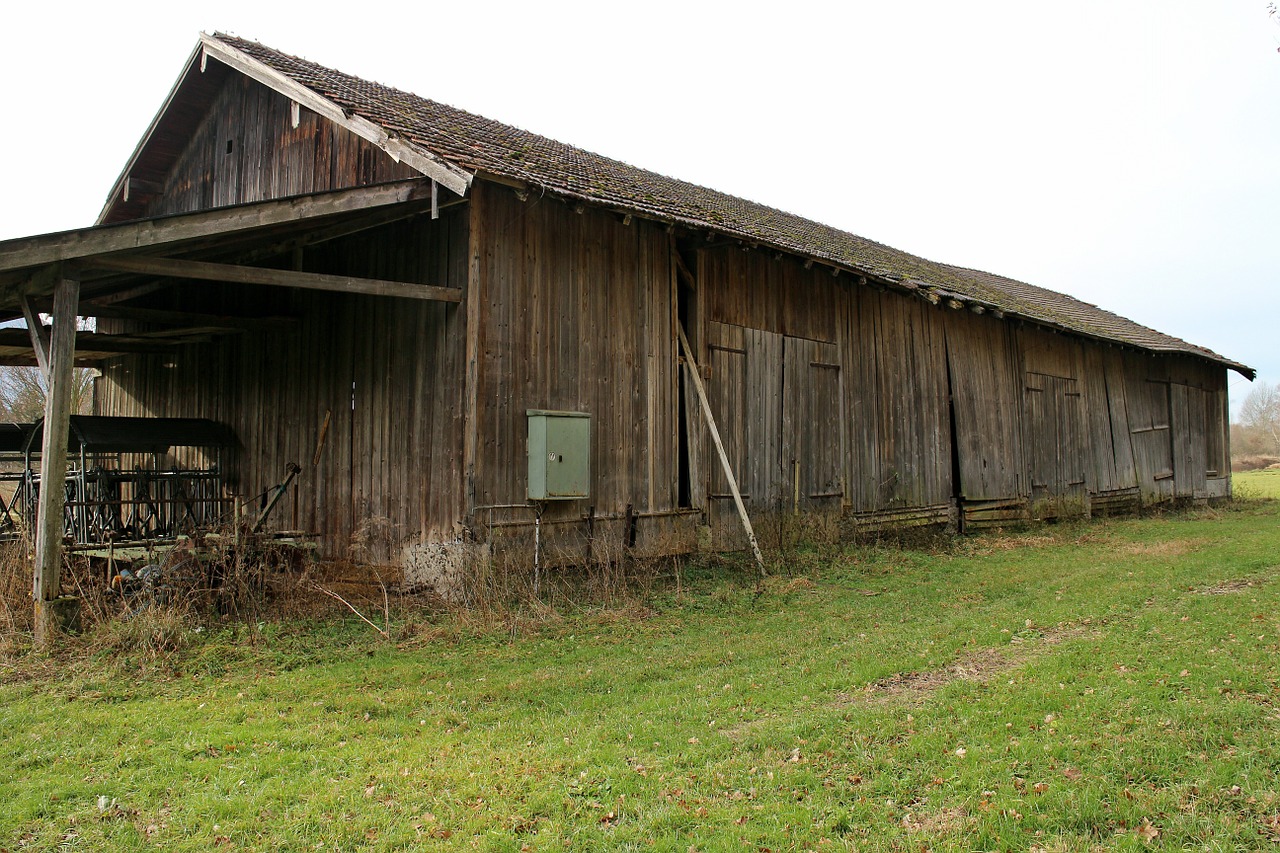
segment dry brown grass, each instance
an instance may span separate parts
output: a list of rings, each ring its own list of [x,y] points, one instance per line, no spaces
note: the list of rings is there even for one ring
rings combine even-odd
[[[1119,551],[1127,555],[1149,557],[1177,557],[1193,552],[1205,544],[1203,540],[1197,539],[1172,539],[1167,541],[1149,542],[1137,542],[1124,545]]]
[[[31,566],[24,541],[0,542],[0,656],[12,654],[28,642],[32,629],[33,612],[31,599],[33,582]]]
[[[1234,579],[1197,590],[1200,594],[1209,595],[1220,595],[1237,594],[1262,585],[1265,581],[1261,578],[1253,578],[1249,579]]]
[[[1280,464],[1280,457],[1268,455],[1246,455],[1231,459],[1232,472],[1260,470],[1269,468],[1274,465]]]
[[[106,562],[69,554],[62,572],[62,592],[75,595],[80,601],[80,631],[61,645],[59,655],[112,655],[123,652],[144,663],[155,663],[186,647],[193,640],[192,631],[225,623],[304,618],[331,614],[339,606],[315,588],[334,569],[300,558],[296,552],[268,545],[257,547],[205,552],[200,560],[188,546],[156,555],[151,564],[159,567],[159,580],[151,584],[112,582],[126,565],[107,566]],[[11,664],[31,650],[33,621],[32,588],[32,558],[25,541],[0,543],[0,657]],[[340,569],[331,582],[340,589],[352,583]],[[364,603],[368,586],[361,582],[358,594],[347,588],[347,594]],[[142,568],[142,563],[127,567],[136,575]],[[26,660],[24,667],[35,665],[35,660]]]
[[[839,696],[838,703],[851,703],[859,700],[872,702],[899,701],[917,702],[924,700],[949,684],[959,681],[988,682],[1025,664],[1045,648],[1087,634],[1091,631],[1083,626],[1070,625],[1037,631],[1030,637],[1015,636],[1009,647],[975,649],[943,667],[929,670],[898,673],[868,685],[859,693],[844,693]]]

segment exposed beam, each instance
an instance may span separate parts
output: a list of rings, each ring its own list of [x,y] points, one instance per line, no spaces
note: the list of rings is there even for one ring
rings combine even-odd
[[[199,261],[143,257],[113,257],[88,258],[84,263],[87,268],[138,274],[236,283],[286,287],[451,302],[461,302],[461,289],[337,275],[222,264]]]
[[[123,183],[121,197],[123,201],[129,201],[131,197],[151,197],[159,195],[163,192],[163,186],[156,182],[148,181],[129,175]]]
[[[167,352],[171,351],[177,342],[166,342],[134,335],[110,335],[80,330],[75,335],[77,351],[116,354]],[[33,349],[27,330],[19,328],[0,328],[0,352],[7,352],[10,356],[20,352],[28,355]],[[28,357],[25,363],[30,363],[32,359]],[[206,335],[202,340],[210,339]]]
[[[200,34],[205,57],[211,56],[379,147],[397,162],[402,162],[460,195],[464,195],[471,183],[473,175],[411,141],[390,133],[379,125],[355,113],[350,113],[334,102],[256,59],[213,36]]]
[[[397,204],[410,200],[429,199],[429,180],[415,179],[360,188],[228,207],[207,211],[109,225],[0,242],[0,271],[25,268],[112,252],[162,246],[214,235],[227,234],[307,219]]]
[[[31,299],[23,297],[21,307],[34,352],[37,365],[47,386],[50,380],[50,367],[49,356],[51,344],[49,334],[39,317]],[[51,313],[53,309],[52,300],[46,311]]]
[[[246,317],[208,314],[114,305],[105,305],[94,302],[82,302],[79,309],[80,316],[104,319],[118,319],[160,324],[195,326],[208,329],[244,331],[274,331],[297,325],[301,321],[292,317]],[[48,312],[51,301],[38,299],[33,301],[38,310]]]
[[[379,227],[426,214],[427,208],[416,205],[402,206],[387,210],[380,210],[357,219],[345,220],[330,226],[310,229],[301,235],[285,239],[280,239],[265,245],[235,254],[233,258],[229,253],[226,259],[243,264],[252,264],[264,259],[289,253],[297,249],[310,247]],[[438,210],[443,211],[468,202],[467,197],[437,204]],[[214,244],[213,248],[225,248]]]

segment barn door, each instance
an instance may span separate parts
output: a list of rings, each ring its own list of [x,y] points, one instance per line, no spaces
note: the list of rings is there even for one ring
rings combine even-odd
[[[1170,384],[1152,380],[1140,380],[1134,384],[1129,399],[1129,420],[1139,484],[1145,504],[1171,499],[1174,494],[1174,471],[1170,424]]]
[[[771,506],[780,492],[780,448],[783,335],[724,324],[708,323],[708,397],[729,460],[747,508],[754,515]],[[708,519],[712,530],[713,546],[719,549],[747,548],[727,480],[715,450],[708,441],[705,469],[708,473]]]
[[[1040,517],[1053,517],[1081,514],[1086,510],[1086,487],[1085,466],[1087,457],[1083,429],[1083,401],[1075,379],[1027,372],[1026,391],[1028,424],[1029,469],[1033,515]]]
[[[1169,387],[1170,415],[1170,439],[1174,477],[1174,495],[1180,498],[1208,498],[1206,479],[1210,467],[1207,450],[1206,412],[1209,408],[1206,392],[1194,387],[1172,383]]]
[[[844,496],[843,472],[842,385],[838,350],[836,345],[787,336],[784,341],[782,452],[783,478],[791,490],[783,499],[792,510],[839,510]]]
[[[840,509],[844,493],[842,473],[843,446],[841,374],[837,346],[728,324],[708,323],[707,393],[728,457],[749,513],[764,520],[793,510]],[[707,507],[715,547],[728,549],[747,547],[730,491],[714,447],[705,448],[708,477]]]

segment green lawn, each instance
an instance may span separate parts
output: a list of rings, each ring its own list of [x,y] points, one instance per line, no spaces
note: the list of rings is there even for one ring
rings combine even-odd
[[[1249,498],[1267,498],[1280,499],[1280,470],[1259,470],[1255,471],[1232,473],[1233,489],[1238,495]]]
[[[476,630],[452,616],[422,617],[389,644],[354,619],[314,626],[271,624],[191,635],[189,648],[163,666],[82,655],[33,679],[31,660],[0,662],[0,849],[319,849],[644,850],[911,850],[1274,849],[1280,838],[1280,689],[1276,658],[1280,628],[1280,504],[1267,502],[1228,511],[1045,527],[922,550],[852,547],[834,555],[797,554],[757,598],[748,567],[689,569],[681,594],[665,590],[644,607],[573,610],[515,630]]]

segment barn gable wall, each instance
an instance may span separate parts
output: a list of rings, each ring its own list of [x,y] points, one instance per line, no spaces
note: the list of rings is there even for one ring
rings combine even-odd
[[[292,102],[287,97],[243,75],[230,74],[206,113],[195,124],[162,185],[162,192],[149,203],[146,216],[156,216],[399,180],[419,176],[411,167],[397,163],[371,143],[308,110],[300,108],[298,127],[292,126]]]

